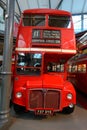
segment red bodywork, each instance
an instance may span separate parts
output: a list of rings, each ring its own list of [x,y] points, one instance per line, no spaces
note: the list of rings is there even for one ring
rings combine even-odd
[[[72,84],[67,80],[67,67],[66,69],[67,60],[71,57],[76,53],[75,39],[72,20],[71,18],[71,14],[69,12],[57,10],[45,9],[34,9],[30,10],[27,10],[23,12],[18,32],[15,51],[15,63],[14,67],[13,84],[13,94],[12,99],[13,103],[18,104],[16,105],[24,106],[27,110],[31,110],[35,111],[36,114],[49,114],[53,112],[60,111],[67,107],[71,104],[75,105],[76,103],[76,94]],[[48,25],[48,16],[50,15],[61,16],[61,15],[70,17],[71,24],[70,28],[53,27]],[[24,26],[23,23],[23,16],[26,15],[32,15],[30,14],[37,15],[45,15],[45,25],[43,26]],[[30,54],[38,54],[38,52],[41,56],[41,59],[37,58],[41,63],[41,66],[37,67],[25,65],[23,60],[21,67],[18,63],[18,59],[26,55],[27,59],[29,58]],[[39,75],[34,75],[29,73],[39,71],[37,70],[41,71]],[[45,40],[47,42],[45,45],[44,40],[44,39],[42,39],[37,38],[40,34],[41,38],[45,35]],[[55,42],[55,40],[53,41],[53,36],[56,41],[57,43],[59,39],[59,44],[50,43],[49,41],[53,42]],[[72,99],[68,99],[67,97],[68,93],[72,95]],[[35,38],[33,38],[33,30],[37,32],[34,32],[34,33],[38,32],[38,34],[35,34]],[[49,35],[52,38],[47,39]],[[59,66],[61,69],[59,72],[58,69]],[[51,66],[47,65],[51,62]],[[27,74],[24,74],[25,70]],[[38,40],[39,39],[40,42],[37,42]],[[36,40],[36,42],[32,42],[35,40]],[[18,71],[21,69],[21,72]],[[57,36],[55,35],[59,35],[59,37]],[[27,68],[30,67],[29,69]]]

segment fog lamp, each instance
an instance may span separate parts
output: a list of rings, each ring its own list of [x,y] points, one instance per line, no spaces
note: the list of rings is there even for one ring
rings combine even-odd
[[[68,105],[70,106],[68,107],[73,108],[74,106],[74,104],[72,103]]]

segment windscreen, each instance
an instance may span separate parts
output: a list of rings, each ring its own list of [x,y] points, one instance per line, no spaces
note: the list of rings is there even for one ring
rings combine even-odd
[[[23,25],[26,26],[44,26],[45,24],[45,15],[41,15],[33,14],[25,14],[23,17]]]
[[[70,16],[66,16],[58,15],[49,15],[49,24],[48,22],[49,26],[54,27],[66,28],[70,28],[71,26]]]

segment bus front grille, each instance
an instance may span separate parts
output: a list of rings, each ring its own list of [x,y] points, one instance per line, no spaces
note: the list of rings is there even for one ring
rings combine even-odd
[[[60,91],[56,90],[52,89],[54,90],[48,89],[42,89],[40,90],[30,90],[29,99],[29,107],[30,109],[43,108],[45,109],[46,108],[59,109],[60,103]]]

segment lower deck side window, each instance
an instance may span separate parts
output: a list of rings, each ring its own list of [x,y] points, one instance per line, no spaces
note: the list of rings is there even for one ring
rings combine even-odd
[[[42,64],[41,66],[42,62],[41,64],[42,59],[42,55],[39,53],[19,53],[17,56],[17,66],[16,70],[18,74],[33,75],[40,75],[41,71],[41,68]]]

